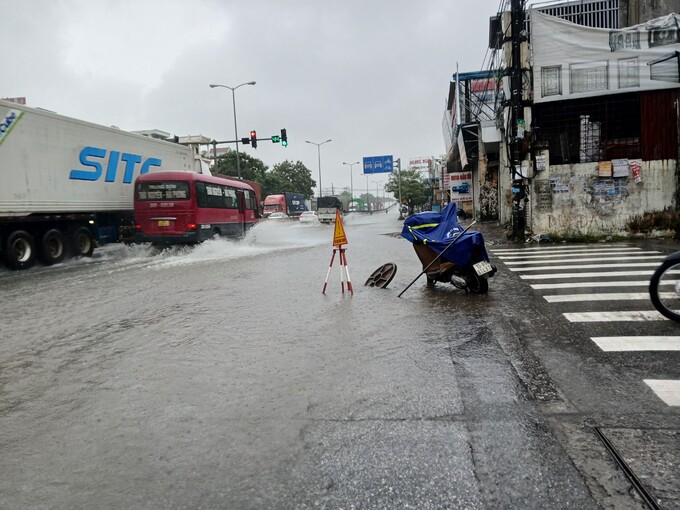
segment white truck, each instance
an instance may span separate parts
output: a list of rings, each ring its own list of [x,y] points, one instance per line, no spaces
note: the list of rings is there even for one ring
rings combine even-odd
[[[198,148],[160,140],[63,116],[47,111],[0,100],[0,255],[5,265],[12,269],[28,269],[38,260],[47,266],[60,262],[67,256],[90,256],[96,245],[119,241],[134,227],[133,206],[133,184],[136,177],[143,173],[166,170],[205,171],[198,156]]]
[[[335,222],[337,211],[343,212],[343,205],[339,197],[334,196],[317,197],[317,214],[318,218],[321,223],[328,223]]]

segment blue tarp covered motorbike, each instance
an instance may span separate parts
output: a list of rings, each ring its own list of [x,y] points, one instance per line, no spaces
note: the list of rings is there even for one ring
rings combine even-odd
[[[481,232],[471,231],[464,232],[464,227],[458,222],[456,204],[452,201],[440,212],[429,211],[412,215],[405,219],[401,235],[413,244],[415,250],[422,263],[427,276],[429,286],[433,286],[437,281],[451,283],[456,287],[479,293],[488,293],[488,280],[497,270],[490,262]]]

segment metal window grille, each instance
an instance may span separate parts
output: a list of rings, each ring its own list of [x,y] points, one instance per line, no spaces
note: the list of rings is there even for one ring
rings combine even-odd
[[[640,94],[632,93],[547,103],[534,105],[534,128],[538,139],[549,143],[550,164],[559,164],[580,163],[625,158],[634,159],[642,157],[641,144],[641,125]]]
[[[534,4],[533,8],[547,14],[561,18],[576,24],[596,28],[615,29],[619,28],[619,0],[577,0],[565,2],[545,4]]]

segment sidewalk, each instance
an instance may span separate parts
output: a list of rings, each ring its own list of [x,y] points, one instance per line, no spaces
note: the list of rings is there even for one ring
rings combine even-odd
[[[509,231],[495,221],[478,221],[471,229],[471,231],[478,231],[484,236],[485,246],[511,245],[515,244],[508,236]],[[464,220],[460,223],[465,227],[471,224],[471,220]]]

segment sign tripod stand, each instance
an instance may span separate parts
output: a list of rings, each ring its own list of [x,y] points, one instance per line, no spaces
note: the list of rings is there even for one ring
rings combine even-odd
[[[323,287],[322,294],[325,294],[329,277],[337,251],[339,255],[340,273],[342,293],[345,294],[345,274],[347,281],[347,288],[351,295],[353,295],[353,290],[348,268],[346,254],[343,245],[348,243],[344,230],[341,217],[339,210],[336,211],[335,227],[333,245],[333,252]]]

